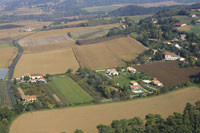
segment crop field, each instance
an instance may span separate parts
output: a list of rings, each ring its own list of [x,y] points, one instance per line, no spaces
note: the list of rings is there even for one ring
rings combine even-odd
[[[87,133],[97,133],[96,125],[103,124],[109,125],[114,120],[125,119],[129,119],[137,116],[143,118],[149,113],[156,114],[161,114],[165,118],[170,115],[174,112],[178,112],[182,113],[184,109],[186,103],[191,103],[193,104],[200,99],[200,89],[196,87],[192,87],[183,89],[163,95],[158,96],[154,97],[135,100],[131,101],[121,102],[106,104],[96,105],[81,107],[77,107],[61,109],[50,110],[34,112],[27,113],[17,118],[12,124],[10,128],[10,133],[42,133],[46,132],[51,133],[57,133],[64,132],[71,133],[77,129],[81,129]]]
[[[75,25],[83,23],[87,23],[89,21],[85,20],[80,20],[78,21],[72,21],[67,23],[66,25]]]
[[[39,53],[33,53],[23,54],[17,65],[15,70],[14,77],[20,77],[26,73],[40,73],[45,74],[49,73],[51,74],[62,73],[66,72],[69,68],[72,68],[75,72],[79,67],[79,65],[76,60],[73,52],[71,48],[67,48],[62,50],[57,50]]]
[[[9,47],[1,48],[1,44],[0,47],[0,68],[7,68],[11,65],[13,60],[16,56],[18,51],[16,47]]]
[[[123,37],[124,38],[120,38],[112,40],[94,44],[89,45],[75,46],[74,50],[78,60],[80,62],[81,66],[85,66],[89,68],[95,69],[99,69],[115,67],[117,66],[124,65],[124,62],[121,60],[125,58],[128,59],[133,59],[139,54],[146,50],[146,46],[145,48],[142,44],[135,40],[131,38]]]
[[[94,99],[86,92],[74,81],[69,77],[60,78],[54,77],[56,78],[52,78],[52,80],[49,84],[53,89],[56,93],[58,97],[62,100],[62,102],[69,105],[69,104],[73,104],[88,103],[92,101]]]
[[[184,83],[190,80],[190,76],[198,74],[200,72],[200,68],[181,68],[178,66],[178,62],[174,61],[171,61],[167,62],[162,62],[137,66],[136,69],[145,73],[151,77],[154,78],[158,78],[158,80],[159,80],[167,86],[176,86]]]
[[[183,27],[178,27],[177,29],[180,31],[190,31],[191,27],[192,26],[188,25]]]

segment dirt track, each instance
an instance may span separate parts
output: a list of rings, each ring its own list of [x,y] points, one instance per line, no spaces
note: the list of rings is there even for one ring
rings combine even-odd
[[[155,97],[124,102],[115,103],[90,106],[69,108],[35,112],[31,113],[27,113],[21,116],[14,121],[10,129],[10,133],[58,133],[62,132],[71,133],[76,129],[81,129],[88,133],[93,133],[97,132],[96,126],[100,124],[110,124],[112,120],[127,118],[132,118],[138,116],[144,118],[145,115],[151,113],[158,113],[165,117],[166,117],[174,112],[178,112],[182,113],[185,106],[186,102],[194,103],[198,100],[200,100],[200,88],[194,87],[190,88],[183,89],[178,91]]]

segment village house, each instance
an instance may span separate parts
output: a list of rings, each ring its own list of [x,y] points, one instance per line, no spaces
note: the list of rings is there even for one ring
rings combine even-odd
[[[130,81],[130,89],[133,91],[138,90],[142,88],[136,81]]]
[[[179,49],[183,49],[182,48],[179,44],[174,44],[172,45]]]
[[[131,67],[127,67],[127,71],[131,73],[136,73],[137,71],[135,68]]]
[[[182,41],[186,40],[186,34],[180,34],[180,38]]]
[[[181,57],[179,59],[180,63],[181,62],[185,61],[185,58]]]
[[[174,27],[182,27],[186,26],[186,24],[180,23],[176,23],[175,22]]]
[[[116,69],[107,69],[107,73],[106,71],[107,75],[112,76],[118,76],[119,74]]]
[[[155,85],[159,87],[163,86],[163,85],[160,81],[155,78],[152,80],[153,85]]]
[[[150,38],[147,40],[157,42],[158,40],[159,39]]]
[[[159,23],[158,22],[158,20],[154,18],[152,18],[152,22],[155,24]]]
[[[165,60],[173,61],[179,59],[180,57],[172,53],[167,52],[163,52],[163,53]]]
[[[124,29],[126,29],[128,26],[129,25],[123,24],[121,27]]]
[[[43,75],[41,74],[30,74],[30,78],[33,79],[39,79],[43,77]]]
[[[190,14],[189,16],[193,18],[196,18],[197,17],[196,14]]]
[[[195,24],[200,24],[200,19],[197,19],[195,22]]]

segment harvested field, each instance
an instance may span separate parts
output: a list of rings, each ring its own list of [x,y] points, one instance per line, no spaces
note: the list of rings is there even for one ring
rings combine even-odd
[[[200,72],[200,68],[192,68],[194,67],[188,68],[180,68],[177,61],[170,61],[166,62],[161,62],[150,64],[149,64],[138,66],[135,68],[147,74],[153,78],[158,78],[158,80],[159,80],[167,86],[171,86],[169,87],[180,85],[190,80],[190,76],[198,74]]]
[[[100,69],[114,67],[122,65],[124,65],[124,62],[121,60],[125,58],[128,59],[133,59],[139,54],[146,50],[146,46],[145,48],[142,44],[135,40],[131,38],[124,37],[122,38],[118,38],[116,39],[90,45],[76,46],[75,46],[74,50],[78,60],[80,62],[81,66],[85,66],[89,68],[96,69]]]
[[[5,48],[0,48],[0,54],[1,52],[0,57],[0,69],[4,68],[8,68],[12,63],[13,59],[16,57],[18,50],[16,47],[7,47]]]
[[[20,60],[17,65],[15,70],[14,77],[20,77],[26,73],[40,73],[45,74],[49,73],[52,74],[63,73],[67,71],[67,69],[72,68],[75,72],[79,67],[79,66],[76,60],[73,52],[71,48],[65,48],[67,49],[50,51],[49,52],[35,53],[23,54]]]
[[[192,27],[188,25],[183,27],[178,27],[177,29],[180,31],[189,31],[191,28]]]
[[[129,119],[138,116],[144,118],[146,114],[153,113],[153,114],[157,113],[162,115],[165,119],[169,115],[173,114],[173,112],[178,112],[182,113],[184,109],[186,103],[189,102],[193,104],[200,99],[200,88],[194,87],[190,87],[192,88],[187,88],[170,93],[150,98],[140,99],[132,101],[122,102],[107,104],[79,107],[60,109],[46,111],[42,111],[34,112],[27,113],[17,118],[12,124],[10,128],[10,133],[52,133],[58,133],[63,132],[72,133],[76,129],[81,129],[87,133],[96,133],[97,131],[96,126],[100,124],[110,124],[114,120],[125,119]]]

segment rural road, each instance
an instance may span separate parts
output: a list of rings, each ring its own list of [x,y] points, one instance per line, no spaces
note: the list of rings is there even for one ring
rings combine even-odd
[[[18,49],[18,54],[15,59],[14,59],[12,64],[9,69],[10,69],[10,71],[7,84],[8,94],[11,100],[12,105],[13,107],[16,103],[15,99],[11,91],[11,89],[12,81],[11,81],[13,77],[15,67],[21,57],[23,53],[23,48],[18,44],[18,40],[14,41],[13,40],[13,45],[17,47]]]

